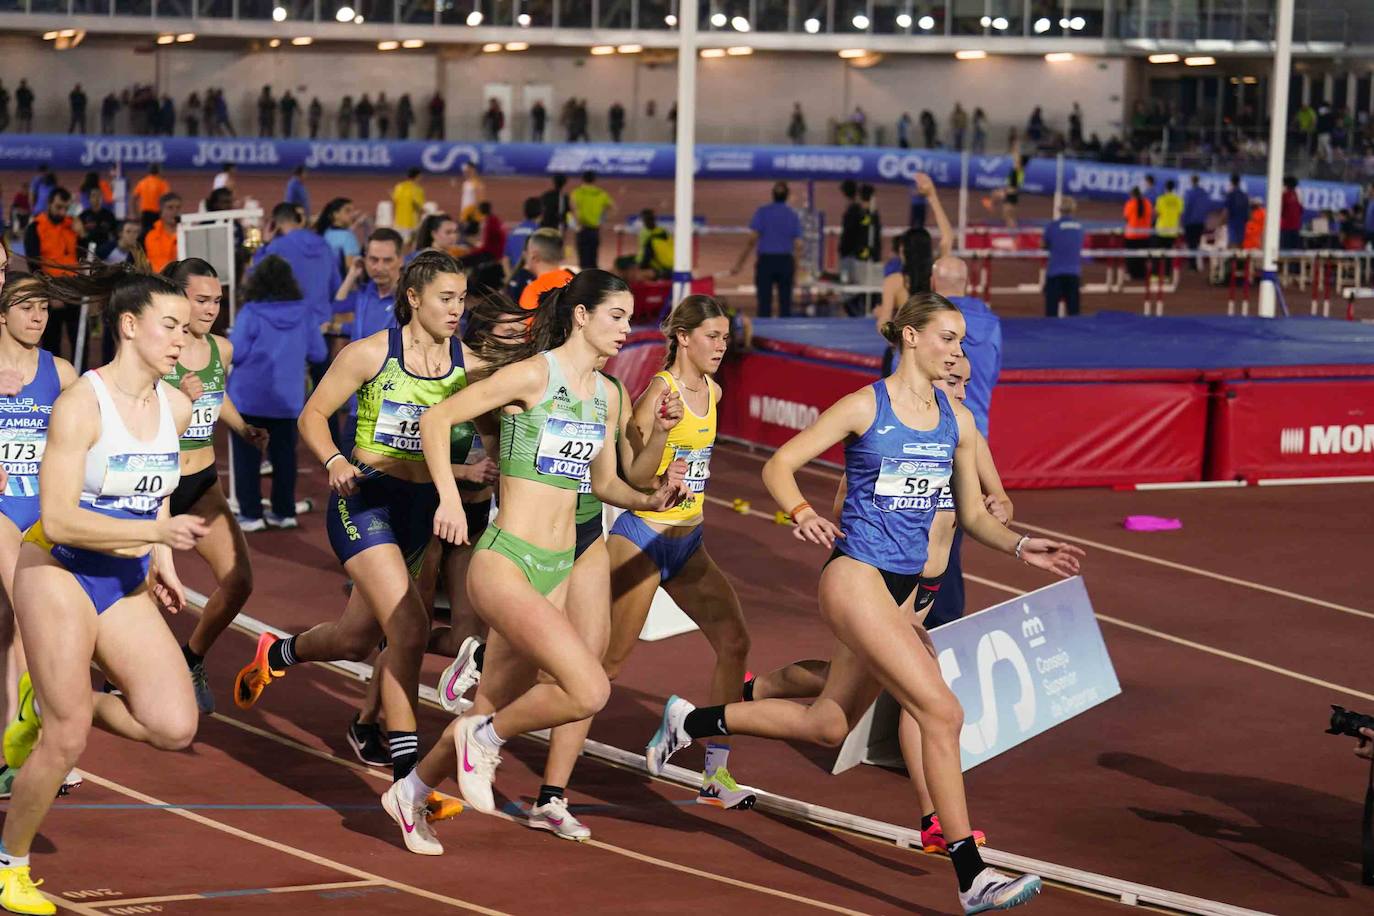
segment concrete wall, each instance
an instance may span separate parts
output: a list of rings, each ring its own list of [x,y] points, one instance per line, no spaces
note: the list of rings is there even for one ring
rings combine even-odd
[[[510,84],[514,110],[506,113],[515,139],[527,138],[525,85],[552,87],[551,126],[556,126],[557,109],[568,96],[587,98],[593,139],[606,139],[606,111],[614,101],[622,102],[630,116],[626,139],[664,142],[671,136],[666,116],[676,91],[675,61],[656,62],[639,55],[595,57],[582,53],[539,52],[474,54],[464,49],[388,52],[331,49],[327,46],[233,51],[191,45],[142,50],[93,38],[74,50],[60,53],[34,38],[0,38],[0,78],[12,92],[23,75],[37,91],[35,130],[61,132],[67,127],[67,92],[79,80],[89,96],[92,130],[102,96],[139,82],[154,83],[181,105],[189,94],[215,85],[226,90],[238,132],[256,134],[255,97],[265,83],[277,94],[290,87],[304,105],[317,94],[325,105],[327,130],[332,132],[339,98],[384,90],[393,99],[408,91],[420,109],[437,84],[446,91],[449,139],[477,137],[487,84]],[[932,110],[945,134],[947,114],[957,99],[969,110],[982,105],[992,122],[989,149],[1000,148],[1009,125],[1023,126],[1034,104],[1042,105],[1048,122],[1062,126],[1074,100],[1083,106],[1086,130],[1107,137],[1120,129],[1127,76],[1123,61],[1084,59],[1050,65],[1038,57],[997,57],[965,63],[946,56],[890,56],[872,69],[854,69],[830,54],[755,54],[751,56],[699,61],[699,136],[704,142],[783,143],[792,101],[801,101],[810,127],[809,142],[825,142],[827,122],[863,106],[871,128],[884,127],[888,144],[895,144],[895,121],[903,111]]]

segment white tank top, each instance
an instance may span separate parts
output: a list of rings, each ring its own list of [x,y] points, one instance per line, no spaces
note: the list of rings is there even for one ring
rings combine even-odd
[[[159,423],[157,432],[151,441],[142,441],[133,436],[126,426],[102,378],[95,369],[84,373],[97,396],[100,410],[100,436],[87,453],[83,486],[80,501],[83,507],[115,517],[144,519],[156,516],[164,498],[175,490],[179,482],[179,437],[165,392],[165,383],[159,381],[155,389],[159,405]]]
[[[465,215],[470,208],[475,208],[479,202],[478,198],[479,186],[479,182],[471,180],[466,180],[462,183],[461,190],[459,216]]]

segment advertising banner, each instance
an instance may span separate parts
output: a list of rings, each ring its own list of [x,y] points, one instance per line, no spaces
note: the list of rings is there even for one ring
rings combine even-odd
[[[1217,479],[1313,477],[1374,475],[1374,378],[1331,379],[1268,381],[1230,381],[1222,384],[1217,402],[1218,410],[1212,429],[1210,478]]]

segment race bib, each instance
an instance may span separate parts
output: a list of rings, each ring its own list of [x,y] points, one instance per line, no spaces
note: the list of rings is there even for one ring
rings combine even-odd
[[[4,493],[8,496],[34,497],[38,495],[38,479],[39,465],[45,452],[46,434],[44,430],[16,428],[5,430],[0,441],[0,464],[8,474],[8,481]]]
[[[162,499],[174,492],[180,478],[178,453],[133,453],[108,456],[99,496],[95,501],[96,507],[126,509],[138,512],[152,512],[158,509]]]
[[[588,465],[586,472],[579,482],[577,493],[581,494],[592,494],[592,486],[590,474],[590,465]]]
[[[940,490],[936,500],[936,511],[955,511],[956,509],[951,485],[947,484]]]
[[[548,417],[541,432],[536,452],[535,467],[540,473],[580,481],[589,477],[591,463],[604,445],[606,428],[604,423]]]
[[[375,426],[373,438],[375,442],[397,450],[418,454],[422,453],[420,434],[420,419],[428,407],[418,405],[382,400]]]
[[[874,490],[873,504],[882,511],[925,511],[931,509],[938,494],[949,483],[952,473],[952,462],[948,459],[904,458],[885,458],[882,461]]]
[[[225,397],[224,391],[207,391],[193,402],[190,424],[181,438],[188,440],[205,441],[212,438],[214,427],[219,417]]]
[[[709,467],[712,450],[711,445],[703,448],[691,450],[677,450],[675,460],[683,460],[688,464],[684,482],[690,493],[697,494],[704,492],[710,473]]]

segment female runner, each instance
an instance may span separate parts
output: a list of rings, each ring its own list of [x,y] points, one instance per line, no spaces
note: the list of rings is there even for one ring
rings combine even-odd
[[[605,704],[610,686],[597,656],[580,637],[565,612],[575,549],[575,508],[580,480],[590,472],[593,492],[608,502],[638,509],[663,509],[679,501],[680,484],[669,479],[648,495],[631,488],[616,476],[616,450],[605,450],[608,420],[620,410],[618,388],[606,384],[595,367],[617,352],[627,336],[634,302],[624,281],[605,271],[592,268],[545,296],[535,317],[528,343],[513,347],[494,340],[477,348],[498,368],[491,377],[473,385],[427,413],[420,423],[426,458],[442,492],[433,527],[438,536],[456,545],[467,541],[466,518],[448,466],[450,427],[501,409],[499,514],[475,545],[467,579],[469,599],[490,628],[479,702],[489,703],[494,715],[464,715],[448,727],[453,741],[439,741],[411,775],[383,795],[383,806],[404,832],[407,847],[420,854],[441,855],[442,847],[424,825],[424,802],[431,789],[456,770],[463,799],[480,811],[494,811],[492,788],[499,749],[508,736],[589,718]],[[550,680],[531,686],[540,670]]]
[[[684,420],[673,428],[660,452],[659,472],[677,457],[687,462],[688,499],[664,512],[626,512],[617,519],[608,537],[613,593],[612,634],[604,661],[608,676],[615,680],[636,644],[658,587],[662,586],[700,628],[717,656],[709,693],[714,704],[739,700],[750,643],[738,597],[703,545],[705,492],[715,437],[719,387],[712,378],[727,350],[730,320],[722,306],[709,296],[693,295],[677,303],[662,327],[668,344],[664,370],[656,374],[635,407],[630,436],[642,442],[655,423],[657,402],[666,392],[680,396],[684,405]],[[735,783],[728,770],[729,741],[718,738],[707,744],[703,780],[697,802],[724,808],[752,807],[756,793]]]
[[[1082,551],[1062,543],[1016,535],[987,514],[978,489],[973,418],[961,405],[954,405],[932,384],[954,366],[964,332],[963,315],[945,298],[930,293],[911,298],[884,329],[886,339],[901,346],[897,373],[841,399],[808,428],[779,449],[765,466],[762,479],[777,503],[791,510],[798,539],[835,548],[821,575],[818,592],[822,614],[837,638],[822,696],[809,707],[783,700],[764,700],[698,709],[675,695],[668,700],[659,729],[645,750],[649,771],[657,775],[672,754],[699,738],[738,733],[839,745],[882,688],[920,723],[925,772],[947,836],[965,913],[1024,904],[1040,890],[1040,878],[1028,875],[1013,880],[984,866],[970,829],[960,768],[958,738],[963,716],[958,701],[942,679],[936,662],[899,608],[914,588],[925,560],[927,537],[939,490],[952,481],[960,526],[983,544],[1060,574],[1076,573]],[[839,529],[802,500],[795,476],[802,466],[843,441],[849,488]]]
[[[14,605],[33,681],[22,681],[19,718],[5,730],[5,754],[11,765],[22,766],[0,838],[0,904],[10,911],[39,914],[56,912],[29,875],[29,848],[64,778],[82,752],[93,720],[108,731],[167,750],[179,750],[192,742],[198,715],[185,663],[160,612],[184,607],[184,592],[172,564],[171,549],[189,549],[209,531],[201,518],[170,515],[166,501],[179,481],[178,440],[191,421],[191,402],[160,379],[174,368],[189,335],[190,307],[180,290],[168,280],[119,268],[98,268],[87,274],[41,277],[39,289],[22,295],[61,301],[104,300],[104,319],[116,328],[117,350],[110,364],[87,373],[59,397],[52,412],[40,475],[41,520],[26,533],[15,578]],[[89,668],[93,660],[124,689],[122,696],[91,692]]]
[[[428,546],[437,495],[420,447],[420,416],[467,384],[469,371],[478,365],[456,336],[466,299],[466,278],[450,255],[422,251],[402,274],[396,305],[399,327],[379,332],[345,347],[305,406],[299,423],[303,439],[328,472],[333,493],[327,523],[331,544],[354,586],[342,618],[283,640],[263,633],[252,661],[240,671],[235,683],[235,702],[242,708],[252,707],[268,684],[293,664],[310,661],[363,660],[385,634],[387,649],[379,656],[377,669],[394,779],[405,777],[417,760],[416,710],[420,668],[429,634],[429,614],[415,583]],[[327,419],[357,393],[359,414],[352,459],[334,450]]]
[[[190,334],[174,370],[163,379],[192,400],[192,419],[180,442],[181,480],[169,499],[172,516],[190,513],[205,519],[210,531],[195,547],[210,567],[217,584],[182,651],[191,674],[198,708],[207,715],[215,710],[215,702],[203,661],[216,640],[242,610],[252,592],[252,575],[246,542],[219,482],[213,438],[216,421],[222,418],[228,427],[256,448],[266,448],[267,431],[246,423],[226,394],[225,386],[234,351],[229,341],[210,332],[220,310],[223,288],[213,267],[202,259],[191,258],[169,264],[162,274],[180,287],[191,304]]]

